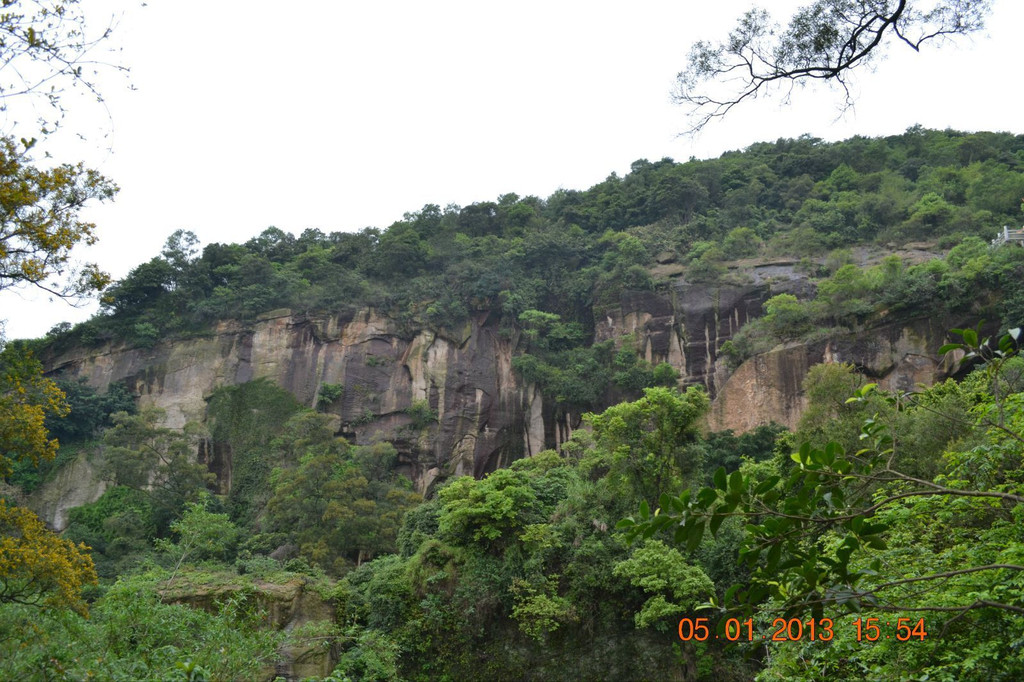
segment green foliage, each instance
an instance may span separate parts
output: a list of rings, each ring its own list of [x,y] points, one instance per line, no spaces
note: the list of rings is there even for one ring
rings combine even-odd
[[[710,487],[661,497],[657,513],[642,503],[638,519],[625,519],[618,525],[635,538],[673,529],[675,542],[696,548],[708,531],[715,536],[728,518],[739,517],[746,521],[740,557],[751,572],[748,580],[729,589],[719,603],[733,614],[778,613],[784,617],[818,618],[852,612],[890,622],[925,615],[929,637],[908,656],[889,642],[867,651],[853,649],[848,639],[824,650],[812,650],[801,644],[796,651],[771,662],[767,679],[788,678],[808,664],[842,678],[870,671],[879,677],[969,679],[1019,675],[1024,666],[1016,639],[999,636],[1020,619],[1024,547],[1018,524],[1024,508],[1024,423],[1016,355],[1021,333],[1015,329],[997,341],[983,339],[978,329],[952,330],[962,340],[941,350],[958,350],[981,363],[966,391],[943,384],[918,395],[882,391],[872,383],[855,389],[847,401],[866,410],[858,421],[861,449],[851,452],[834,440],[821,447],[805,441],[788,460],[778,459],[768,467],[742,467],[730,474],[719,468]],[[920,465],[927,454],[936,459],[945,450],[941,467],[930,480],[906,472],[905,463]],[[848,368],[840,368],[822,386],[834,394],[848,376]],[[926,436],[919,444],[911,440],[918,433]]]
[[[531,521],[539,506],[535,490],[529,484],[525,473],[511,469],[502,469],[492,473],[480,482],[468,477],[461,477],[452,481],[437,493],[442,506],[438,526],[438,533],[441,538],[456,543],[462,543],[482,541],[495,548],[506,545]]]
[[[105,292],[104,314],[50,340],[56,344],[119,338],[146,345],[170,335],[197,333],[223,317],[250,320],[272,309],[349,314],[368,305],[402,323],[452,330],[483,311],[499,314],[504,330],[521,329],[535,355],[585,348],[604,312],[620,306],[624,292],[653,289],[653,256],[668,251],[684,255],[687,281],[717,282],[731,276],[722,262],[766,251],[779,257],[818,259],[836,248],[917,240],[952,245],[967,237],[988,241],[996,228],[1019,221],[1019,201],[1024,185],[1014,160],[1022,152],[1019,138],[1009,134],[941,132],[914,128],[899,136],[828,143],[809,137],[758,144],[711,160],[636,162],[625,177],[614,175],[585,191],[562,190],[545,199],[512,195],[464,207],[428,205],[386,228],[327,234],[311,229],[296,237],[273,227],[245,244],[208,244],[200,252],[192,234],[176,232],[158,257],[139,266]],[[857,325],[883,310],[921,311],[969,307],[978,291],[1012,293],[1009,276],[982,277],[976,267],[948,281],[950,292],[924,264],[911,266],[883,285],[872,279],[855,294],[824,297],[807,326]],[[576,385],[554,393],[576,401],[570,409],[598,409]],[[835,276],[852,258],[831,258],[820,272]],[[562,369],[581,360],[544,358],[546,363]],[[836,281],[832,294],[844,292],[847,282]],[[821,262],[807,262],[817,276]]]
[[[740,258],[749,257],[757,255],[763,244],[763,240],[759,237],[755,231],[748,227],[738,227],[733,229],[726,235],[722,245],[722,249],[727,256],[731,258]]]
[[[322,383],[319,389],[319,395],[317,399],[317,407],[321,410],[326,410],[338,400],[343,395],[344,389],[344,384]]]
[[[218,601],[211,612],[185,605],[161,603],[156,580],[148,575],[119,580],[93,607],[88,621],[76,615],[36,617],[30,620],[26,611],[8,607],[0,608],[0,631],[20,633],[18,637],[0,639],[0,677],[7,679],[87,679],[184,680],[188,670],[204,671],[209,679],[256,679],[274,666],[284,634],[265,628],[262,616],[250,596],[243,593]]]
[[[204,464],[195,461],[196,441],[202,434],[199,425],[190,424],[182,431],[156,426],[163,418],[163,411],[154,407],[147,407],[134,416],[123,412],[112,415],[114,426],[104,433],[105,473],[115,485],[126,486],[147,493],[157,516],[158,528],[162,531],[178,516],[186,503],[196,499],[216,479]]]
[[[153,325],[147,322],[141,322],[133,325],[130,339],[136,346],[147,349],[153,347],[160,338],[160,331]]]
[[[284,425],[283,432],[272,444],[282,465],[274,469],[268,481],[272,490],[262,522],[265,531],[283,533],[296,544],[302,557],[330,572],[340,574],[353,562],[357,564],[380,553],[393,552],[402,515],[422,499],[411,491],[408,482],[392,470],[398,454],[390,444],[384,443],[352,449],[344,439],[335,438],[322,415],[309,411],[298,412]]]
[[[606,458],[605,450],[586,452],[577,466],[551,450],[520,460],[479,480],[463,477],[449,482],[431,501],[407,513],[399,537],[400,554],[369,561],[346,575],[345,617],[354,624],[339,671],[360,671],[364,655],[374,660],[365,647],[382,646],[387,658],[382,665],[393,677],[389,662],[395,661],[398,678],[434,678],[473,679],[481,676],[552,680],[630,678],[638,664],[667,678],[677,673],[679,662],[671,647],[657,645],[675,625],[674,617],[716,594],[704,561],[721,575],[732,577],[739,531],[722,548],[709,547],[689,556],[658,543],[630,552],[609,525],[640,498],[620,478],[596,474],[594,462]],[[637,448],[649,429],[668,440],[675,428],[694,449],[705,449],[693,422],[706,400],[702,394],[651,389],[640,404],[652,410],[651,421],[636,423]],[[707,679],[732,679],[726,669],[747,669],[740,659],[718,647],[707,652]],[[680,404],[677,409],[654,409],[662,396]],[[585,449],[594,448],[583,439],[576,444]]]
[[[546,579],[539,588],[521,580],[513,583],[511,589],[516,598],[516,602],[510,614],[525,634],[537,640],[544,640],[546,635],[558,629],[562,622],[573,620],[572,605],[566,598],[557,595],[557,579]]]
[[[47,430],[64,445],[76,441],[81,441],[94,437],[100,429],[112,425],[111,416],[119,411],[133,414],[136,410],[135,400],[123,383],[110,384],[102,396],[83,379],[73,381],[57,379],[56,384],[64,392],[69,408],[68,414],[61,418],[49,417],[46,422]]]
[[[642,499],[654,500],[660,491],[670,484],[685,481],[696,475],[700,468],[697,449],[687,446],[696,440],[700,420],[709,408],[709,400],[701,388],[689,387],[684,394],[669,388],[644,388],[644,397],[637,401],[616,405],[599,414],[586,414],[584,420],[593,428],[599,456],[607,457],[611,476],[627,483],[635,494]]]
[[[727,471],[737,470],[745,460],[759,462],[771,459],[774,455],[777,440],[786,432],[785,427],[773,423],[768,425],[761,425],[750,431],[737,435],[730,430],[708,433],[699,444],[702,454],[703,469],[706,473],[705,485],[712,482],[711,476],[721,466]]]
[[[640,588],[650,596],[635,616],[636,628],[652,627],[662,632],[669,632],[675,628],[679,616],[693,611],[695,607],[708,599],[714,592],[714,585],[701,569],[688,564],[678,550],[669,547],[662,542],[650,539],[632,551],[629,558],[616,564],[612,571],[616,577],[625,579],[632,585]]]
[[[864,419],[874,414],[876,421],[881,415],[874,410],[891,411],[873,401],[869,403],[848,403],[849,397],[866,382],[851,364],[824,363],[811,367],[801,386],[807,396],[808,406],[801,416],[794,436],[798,442],[824,442],[835,441],[852,453],[860,448],[859,428]]]
[[[231,452],[232,482],[227,501],[227,507],[233,521],[243,526],[249,525],[262,511],[271,493],[269,478],[275,462],[276,451],[270,446],[280,435],[290,417],[303,408],[291,394],[266,379],[260,379],[242,384],[221,388],[215,391],[208,401],[207,420],[215,456],[220,451]]]
[[[387,634],[377,630],[353,628],[350,636],[353,641],[352,646],[344,651],[330,676],[324,678],[324,682],[345,682],[349,680],[360,680],[368,682],[387,682],[400,679],[398,658],[400,653],[400,647]]]
[[[773,335],[781,339],[795,339],[807,332],[811,324],[810,314],[806,307],[794,296],[790,294],[779,294],[767,300],[763,305],[765,313],[762,324],[764,324]]]
[[[438,415],[436,411],[430,408],[429,401],[424,399],[414,401],[405,411],[412,419],[411,425],[414,430],[418,431],[437,423]]]
[[[663,362],[653,366],[641,358],[637,350],[633,348],[632,337],[625,337],[622,348],[615,355],[613,362],[614,372],[611,379],[614,385],[630,394],[635,394],[646,388],[657,386],[677,387],[680,375],[669,363]]]
[[[227,560],[238,539],[239,531],[226,514],[214,513],[208,510],[209,497],[198,502],[187,504],[183,515],[171,525],[170,529],[178,538],[177,542],[162,541],[157,546],[177,560],[167,584],[171,585],[178,570],[185,560],[214,559]]]
[[[52,348],[120,339],[145,347],[169,336],[201,333],[214,319],[235,318],[246,324],[271,309],[345,317],[370,306],[405,330],[432,328],[451,335],[470,323],[496,322],[519,379],[540,389],[556,421],[595,411],[558,454],[545,452],[478,480],[455,479],[424,505],[396,471],[398,452],[388,443],[354,447],[335,437],[326,421],[265,380],[217,390],[208,402],[209,434],[167,432],[146,414],[117,418],[105,445],[112,478],[127,485],[72,513],[67,539],[94,545],[101,577],[134,570],[150,555],[152,538],[179,530],[170,546],[191,577],[186,535],[220,527],[216,541],[229,539],[233,523],[246,536],[235,565],[248,575],[271,576],[281,565],[267,555],[278,550],[307,575],[346,574],[336,602],[344,629],[335,679],[623,679],[691,674],[709,679],[740,679],[758,665],[714,643],[672,651],[659,631],[704,599],[806,615],[814,608],[964,606],[969,597],[1015,606],[1018,573],[1009,567],[954,575],[923,597],[884,573],[897,565],[916,578],[989,565],[1019,566],[1018,474],[1019,399],[1005,363],[999,373],[896,398],[863,389],[856,403],[844,402],[859,380],[842,366],[813,370],[806,386],[811,404],[797,435],[814,443],[793,460],[777,454],[790,445],[775,427],[740,435],[699,433],[707,398],[694,389],[680,394],[674,367],[646,362],[635,338],[591,343],[639,291],[666,286],[654,254],[676,254],[689,282],[733,280],[725,261],[762,253],[796,260],[818,288],[815,296],[776,295],[721,351],[735,362],[780,343],[860,330],[889,315],[984,315],[1011,328],[1019,311],[1024,249],[989,249],[992,229],[1019,220],[1020,136],[911,130],[899,136],[828,143],[808,137],[761,144],[705,162],[641,161],[585,191],[561,190],[546,199],[509,195],[464,207],[427,205],[383,230],[294,236],[272,227],[245,244],[208,244],[201,250],[188,232],[172,234],[162,253],[107,290],[102,315],[71,330],[58,329],[44,342]],[[69,636],[56,648],[5,649],[0,676],[14,678],[86,676],[90,665],[62,653],[73,649],[110,660],[109,676],[166,678],[205,671],[210,678],[247,679],[257,674],[231,650],[218,661],[195,631],[227,638],[219,614],[184,615],[153,602],[139,583],[139,646],[117,633],[87,631],[115,654]],[[910,648],[837,641],[833,647],[792,646],[765,659],[763,676],[850,678],[959,677],[1017,672],[1016,648],[996,633],[1014,632],[1013,610],[970,609],[949,626],[952,642]],[[69,385],[70,417],[45,423],[65,440],[84,442],[110,423],[104,398]],[[893,257],[860,268],[866,245],[912,240],[953,247],[947,257],[916,264]],[[643,531],[669,524],[678,549],[652,542],[629,550],[612,529],[615,520],[641,507]],[[202,467],[189,468],[200,443],[211,470],[232,471],[225,509],[192,505],[210,481]],[[414,432],[431,427],[437,415],[424,400],[406,409]],[[323,384],[316,405],[326,411],[343,396],[341,385]],[[1004,497],[964,496],[952,505],[949,490],[974,490]],[[238,656],[269,656],[273,641],[258,654],[239,641]],[[369,408],[355,423],[378,419]],[[389,362],[371,354],[367,366]],[[886,479],[890,469],[911,478]],[[888,431],[894,443],[874,443]]]
[[[1024,250],[1011,248],[992,249],[978,237],[968,237],[958,241],[946,256],[909,266],[897,255],[886,256],[878,265],[863,269],[851,263],[841,264],[838,255],[825,269],[835,268],[831,275],[819,282],[814,299],[801,300],[790,294],[778,294],[764,303],[765,315],[743,326],[720,350],[733,367],[753,355],[767,351],[779,343],[794,340],[812,341],[843,333],[860,332],[897,312],[901,318],[923,315],[961,316],[965,314],[1002,318],[1007,329],[1018,314],[1019,287],[1014,284],[1024,273]]]
[[[97,501],[71,509],[69,513],[69,523],[64,532],[64,537],[91,547],[99,576],[105,579],[111,579],[130,570],[138,559],[147,555],[152,541],[157,533],[157,520],[150,498],[142,491],[122,486],[115,486],[108,489]]]

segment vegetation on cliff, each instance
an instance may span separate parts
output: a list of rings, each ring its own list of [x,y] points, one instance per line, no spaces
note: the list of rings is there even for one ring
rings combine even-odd
[[[145,346],[173,334],[197,333],[219,319],[249,319],[272,309],[343,312],[371,306],[417,326],[456,326],[471,313],[498,315],[507,329],[528,328],[539,319],[528,311],[558,315],[567,335],[556,341],[566,347],[592,336],[595,320],[617,305],[621,290],[655,288],[681,272],[690,282],[743,276],[734,263],[743,258],[794,259],[813,276],[829,276],[836,287],[854,289],[824,301],[825,315],[841,325],[862,318],[874,309],[963,310],[992,303],[983,294],[1006,287],[1006,278],[970,261],[978,255],[974,246],[945,267],[889,261],[869,284],[853,280],[864,259],[860,245],[909,246],[938,253],[974,236],[987,242],[1004,224],[1017,225],[1024,191],[1024,137],[1001,133],[964,133],[913,128],[901,135],[828,143],[810,138],[763,143],[710,160],[635,162],[625,177],[615,175],[587,190],[561,190],[545,199],[509,194],[465,207],[428,205],[383,230],[325,234],[312,228],[296,237],[272,227],[244,244],[208,244],[200,250],[193,235],[180,231],[171,236],[162,254],[141,265],[105,291],[103,314],[69,332],[66,327],[53,330],[67,344],[118,338]],[[675,262],[686,268],[656,267]]]
[[[292,236],[272,228],[243,245],[198,245],[187,231],[173,234],[162,253],[105,290],[103,313],[78,327],[58,326],[41,342],[7,345],[3,362],[15,370],[33,361],[28,354],[114,340],[146,348],[176,336],[200,335],[223,319],[246,324],[276,308],[347,316],[371,306],[411,334],[425,327],[449,334],[472,317],[487,318],[514,350],[513,369],[559,414],[583,414],[584,427],[560,446],[485,476],[443,479],[425,502],[403,474],[400,450],[382,439],[353,446],[330,411],[350,387],[325,383],[310,409],[265,379],[221,388],[208,397],[206,421],[180,430],[163,429],[158,412],[136,409],[122,386],[99,395],[80,382],[37,383],[34,398],[9,405],[32,410],[36,450],[50,454],[46,430],[91,459],[110,484],[98,501],[73,509],[65,536],[45,535],[72,558],[89,544],[96,569],[81,562],[77,584],[34,592],[31,598],[79,608],[91,602],[92,622],[67,613],[47,614],[30,636],[0,638],[6,676],[249,677],[268,673],[281,651],[299,641],[324,643],[336,679],[733,679],[842,676],[980,678],[1021,673],[1017,642],[998,638],[1019,619],[1019,459],[1019,383],[1005,364],[996,383],[980,374],[920,391],[911,402],[887,401],[843,365],[815,367],[804,386],[813,403],[793,435],[769,425],[747,434],[707,433],[702,426],[709,399],[699,388],[680,389],[677,367],[645,360],[634,337],[595,342],[598,325],[635,290],[671,290],[674,281],[745,284],[754,265],[780,264],[807,277],[808,286],[769,297],[762,313],[717,352],[737,363],[782,342],[860,331],[880,321],[928,315],[996,320],[1006,329],[1023,321],[1024,248],[991,249],[986,241],[1002,223],[1017,224],[1024,187],[1024,137],[912,129],[902,135],[829,144],[814,139],[782,140],[706,161],[638,163],[587,191],[560,191],[545,200],[512,195],[462,208],[427,206],[384,230]],[[764,642],[680,641],[679,618],[705,618],[719,628],[739,594],[758,634],[769,634],[775,614],[834,619],[833,646],[803,640],[766,648]],[[305,640],[260,629],[267,607],[256,584],[307,581],[334,610]],[[841,610],[855,603],[866,618],[904,618],[931,608],[922,641],[865,645]],[[887,456],[886,467],[911,479],[873,479],[852,493],[837,462]],[[819,506],[870,505],[892,499],[854,529],[815,517]],[[53,470],[31,466],[32,455],[3,472],[12,497],[39,485]],[[438,416],[427,400],[404,409],[409,434],[429,433]],[[169,633],[190,628],[231,637],[232,655],[219,658],[204,634],[172,642]],[[202,616],[180,604],[205,584],[231,584],[205,602]],[[899,447],[860,451],[860,434],[879,437],[882,423]],[[11,604],[0,609],[0,624],[13,631],[31,607]],[[632,545],[615,524],[640,510],[641,538]],[[790,535],[763,514],[811,516]],[[946,505],[944,490],[967,488],[986,493]],[[153,626],[134,639],[120,632],[127,617]],[[835,469],[829,497],[806,491]],[[913,591],[920,573],[940,577],[926,593]],[[814,595],[826,578],[852,592]],[[962,608],[969,597],[1012,608]],[[903,495],[908,480],[936,494]],[[776,553],[759,539],[781,535]],[[888,589],[893,601],[865,598]]]

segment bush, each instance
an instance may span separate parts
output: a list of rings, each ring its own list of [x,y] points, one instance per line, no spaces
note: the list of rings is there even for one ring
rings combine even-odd
[[[431,409],[428,400],[422,399],[413,402],[405,411],[412,419],[411,427],[415,430],[422,430],[436,423],[438,419],[438,413]]]
[[[319,395],[317,401],[317,409],[324,411],[337,401],[343,395],[344,389],[344,385],[339,383],[335,384],[331,383],[323,383],[320,387]]]

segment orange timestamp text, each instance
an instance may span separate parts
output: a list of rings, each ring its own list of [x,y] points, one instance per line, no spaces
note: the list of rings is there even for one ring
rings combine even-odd
[[[730,618],[716,624],[714,633],[709,619],[704,617],[694,618],[685,617],[679,621],[678,636],[683,641],[725,640],[731,642],[769,641],[773,642],[796,641],[831,641],[835,634],[835,625],[832,619],[827,618],[803,620],[799,618],[775,618],[768,632],[757,633],[752,617],[745,620]],[[897,618],[893,621],[881,621],[878,617],[858,618],[850,623],[856,630],[856,640],[873,642],[892,638],[898,641],[924,640],[927,635],[924,619]]]

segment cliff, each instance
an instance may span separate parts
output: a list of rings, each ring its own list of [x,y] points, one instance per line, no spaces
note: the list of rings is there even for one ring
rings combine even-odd
[[[205,419],[207,398],[219,387],[266,377],[292,393],[302,403],[314,407],[325,384],[341,384],[343,393],[327,409],[336,416],[337,432],[358,445],[382,438],[397,444],[403,470],[423,493],[439,478],[466,474],[479,477],[514,460],[557,445],[578,425],[579,415],[557,418],[536,387],[523,382],[512,369],[512,357],[522,351],[513,335],[499,329],[494,317],[481,312],[455,330],[410,329],[370,308],[349,317],[299,315],[284,309],[263,315],[253,323],[222,322],[201,337],[161,342],[148,349],[112,344],[93,349],[77,347],[47,359],[49,373],[83,378],[101,391],[114,382],[125,382],[141,402],[165,409],[167,426],[180,427],[187,421]],[[813,344],[782,347],[753,358],[731,372],[719,357],[719,349],[744,323],[761,314],[761,304],[772,295],[785,292],[806,295],[812,285],[787,265],[755,267],[748,284],[690,284],[681,279],[658,291],[624,292],[618,304],[603,311],[595,327],[597,341],[633,334],[649,362],[669,362],[681,373],[683,384],[703,384],[714,398],[709,427],[742,431],[773,421],[793,427],[805,405],[801,385],[809,367],[818,362],[851,362],[882,385],[905,388],[933,381],[942,371],[933,355],[943,342],[944,326],[932,320],[892,323],[866,333]],[[61,527],[68,502],[83,503],[83,490],[99,494],[103,487],[78,485],[70,498],[50,489],[42,514]],[[424,400],[437,420],[426,428],[414,427],[409,408]],[[224,485],[231,485],[230,457],[213,466]]]

